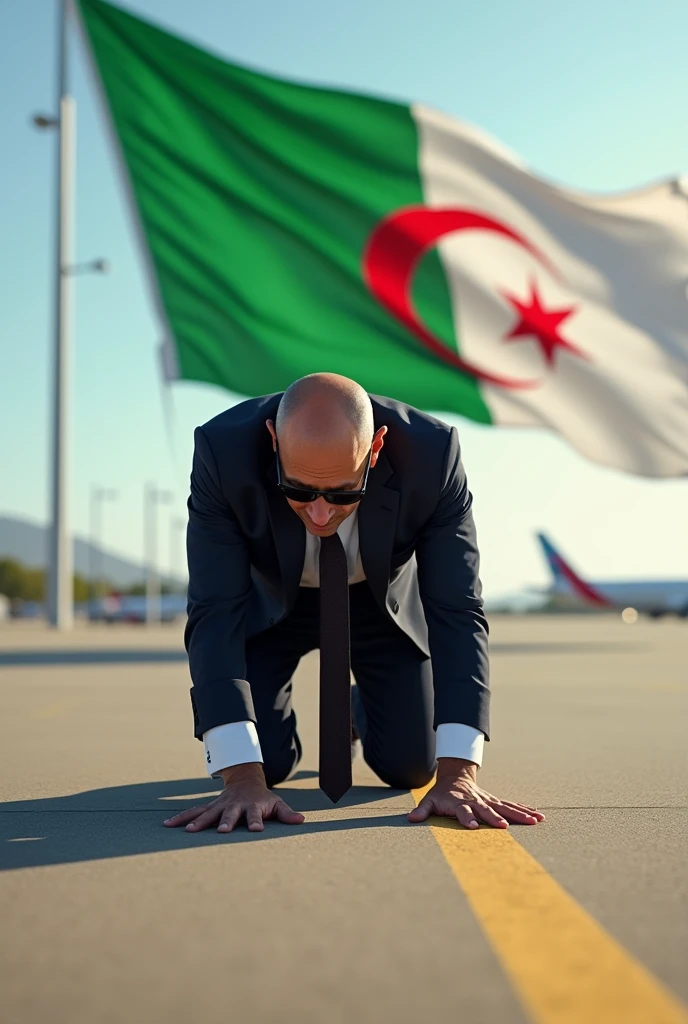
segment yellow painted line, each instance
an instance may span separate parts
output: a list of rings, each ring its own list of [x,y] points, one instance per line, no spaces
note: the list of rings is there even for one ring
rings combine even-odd
[[[688,1024],[688,1011],[638,960],[625,950],[579,905],[507,831],[487,828],[469,832],[447,818],[443,825],[431,825],[431,831],[499,961],[532,1021],[542,1024]],[[417,804],[428,788],[412,792]]]

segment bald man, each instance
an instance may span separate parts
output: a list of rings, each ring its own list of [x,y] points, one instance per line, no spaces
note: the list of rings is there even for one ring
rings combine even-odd
[[[488,629],[482,606],[477,540],[456,429],[399,402],[367,394],[354,380],[323,372],[297,380],[286,392],[243,402],[197,429],[188,509],[189,615],[185,638],[193,684],[191,694],[196,738],[203,740],[207,773],[224,781],[223,793],[209,804],[184,811],[164,823],[192,832],[211,827],[229,833],[243,819],[251,831],[261,831],[267,817],[295,825],[304,821],[271,788],[288,777],[300,759],[301,750],[291,698],[292,676],[301,657],[319,646],[319,556],[322,539],[337,534],[346,556],[342,582],[349,599],[351,668],[354,676],[352,737],[360,736],[365,760],[384,782],[395,788],[416,788],[437,780],[408,821],[420,822],[433,813],[455,818],[467,828],[537,823],[544,816],[534,808],[492,796],[477,785],[476,776],[489,730]],[[348,664],[346,669],[347,723],[348,730]]]

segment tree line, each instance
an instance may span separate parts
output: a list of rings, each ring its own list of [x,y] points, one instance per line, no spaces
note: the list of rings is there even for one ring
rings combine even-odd
[[[0,595],[4,595],[12,602],[44,602],[46,594],[46,570],[26,566],[13,558],[1,558],[0,563]],[[113,593],[124,595],[145,595],[145,583],[141,582],[127,587],[118,587],[107,581],[101,580],[92,582],[79,574],[73,574],[73,595],[75,603],[84,603],[93,598]],[[160,589],[163,594],[179,592],[179,587],[163,582]]]

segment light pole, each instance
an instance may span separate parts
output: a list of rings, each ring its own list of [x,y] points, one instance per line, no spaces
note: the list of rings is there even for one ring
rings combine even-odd
[[[146,624],[151,625],[160,622],[161,616],[160,587],[160,578],[157,568],[158,550],[158,505],[172,502],[173,496],[171,492],[158,489],[154,483],[149,482],[144,485],[144,556],[146,575]]]
[[[69,276],[75,276],[87,273],[92,273],[105,274],[109,273],[110,267],[109,261],[99,258],[80,263],[74,264],[66,268],[65,273]]]
[[[89,521],[89,534],[90,538],[89,551],[89,589],[91,604],[96,601],[102,586],[104,573],[103,571],[102,530],[102,506],[104,502],[116,500],[118,496],[115,490],[92,484],[90,496]]]
[[[177,517],[173,517],[170,522],[170,544],[169,565],[170,575],[173,579],[176,575],[176,571],[178,563],[178,556],[180,545],[180,535],[182,539],[185,534],[187,524],[187,520]],[[182,575],[186,578],[186,559],[184,559],[184,571]]]
[[[32,120],[39,129],[56,129],[58,133],[57,176],[54,341],[51,482],[51,520],[49,556],[48,612],[50,624],[61,630],[71,629],[73,622],[73,552],[68,520],[68,481],[70,369],[71,349],[71,277],[77,269],[72,263],[73,206],[75,159],[76,110],[72,97],[68,95],[68,14],[69,0],[59,0],[58,59],[57,91],[58,115],[37,114]]]

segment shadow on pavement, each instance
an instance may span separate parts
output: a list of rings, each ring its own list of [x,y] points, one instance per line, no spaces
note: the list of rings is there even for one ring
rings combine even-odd
[[[603,642],[553,642],[515,643],[490,643],[490,650],[491,654],[565,654],[616,653],[623,651],[646,649],[654,645],[647,643]]]
[[[328,820],[293,826],[268,821],[263,833],[250,833],[243,827],[228,835],[219,835],[214,828],[198,834],[163,827],[162,821],[183,809],[211,799],[219,791],[217,780],[203,778],[144,783],[93,790],[70,796],[0,803],[0,871],[195,848],[202,846],[262,841],[316,833],[364,828],[393,827],[405,824],[403,813]],[[303,789],[287,784],[276,789],[289,805],[300,812],[330,810],[334,807],[319,789]],[[337,809],[364,805],[398,796],[401,792],[381,786],[354,786],[337,805]],[[289,781],[294,782],[315,776],[314,772],[300,771]]]
[[[85,648],[81,649],[28,649],[0,651],[0,667],[25,667],[116,664],[171,663],[187,662],[187,653],[182,649],[103,649]],[[636,650],[652,646],[644,643],[602,642],[581,643],[552,641],[537,643],[492,643],[490,649],[492,654],[564,654],[615,653],[619,651]]]
[[[84,665],[185,662],[188,656],[184,650],[168,649],[104,649],[87,648],[83,649],[46,649],[0,651],[0,667],[25,667],[71,665]]]

